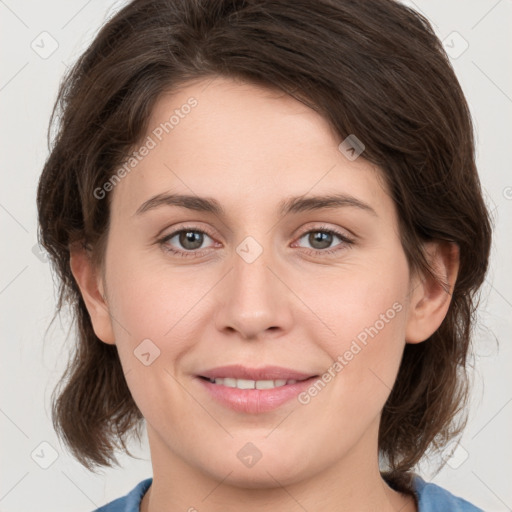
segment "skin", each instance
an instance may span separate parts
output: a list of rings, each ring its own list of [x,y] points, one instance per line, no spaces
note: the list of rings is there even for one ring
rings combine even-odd
[[[71,267],[82,292],[97,335],[104,343],[116,344],[130,390],[146,421],[155,480],[141,503],[141,511],[168,512],[196,509],[201,512],[238,510],[241,502],[245,511],[416,511],[414,500],[390,489],[379,474],[377,437],[381,411],[395,379],[405,344],[423,342],[438,328],[447,313],[450,297],[437,282],[411,273],[400,241],[396,209],[378,170],[361,156],[352,162],[337,149],[341,140],[322,117],[288,95],[251,84],[218,77],[189,83],[177,91],[163,95],[156,104],[150,120],[148,134],[192,96],[198,104],[111,192],[111,221],[103,266],[96,270],[79,247],[72,250]],[[348,350],[354,338],[398,302],[402,308],[307,406],[293,399],[273,411],[260,414],[239,413],[214,402],[195,377],[201,370],[236,363],[255,368],[276,365],[320,375]],[[347,194],[370,206],[374,211],[347,206],[280,215],[278,203],[292,196],[314,196],[334,193]],[[166,205],[136,216],[137,209],[152,196],[167,192],[215,198],[225,210],[225,216]],[[453,287],[459,263],[454,247],[431,243],[425,248],[437,273]],[[177,237],[160,244],[157,240],[178,230],[191,227],[207,230],[197,257],[180,257],[164,250],[167,246],[187,253]],[[149,339],[160,349],[160,356],[146,367],[133,354],[143,339]],[[250,264],[235,251],[248,235],[258,242],[264,252]],[[307,236],[325,228],[337,230],[354,242],[349,245],[334,235],[327,249]],[[236,454],[249,441],[263,454],[255,466],[245,467]]]

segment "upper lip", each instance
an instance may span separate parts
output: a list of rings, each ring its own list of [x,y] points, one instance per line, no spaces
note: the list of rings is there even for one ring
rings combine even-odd
[[[198,375],[209,379],[224,378],[231,378],[253,380],[276,380],[280,379],[287,380],[304,380],[313,377],[314,375],[282,367],[274,366],[267,366],[259,368],[250,368],[239,365],[229,365],[210,369],[202,372]]]

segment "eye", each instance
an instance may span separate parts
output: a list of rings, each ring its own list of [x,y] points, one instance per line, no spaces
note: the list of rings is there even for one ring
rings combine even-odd
[[[202,256],[210,250],[216,243],[210,235],[205,230],[194,227],[185,227],[169,234],[158,240],[159,245],[166,251],[180,257],[198,257]],[[306,252],[315,255],[325,255],[337,252],[346,248],[354,243],[348,236],[334,229],[325,227],[321,227],[306,232],[300,236],[299,241],[292,244],[292,247],[300,247],[306,250]],[[209,240],[213,243],[206,247],[203,245]],[[311,246],[303,246],[302,240]],[[333,245],[337,238],[339,242]]]
[[[192,227],[188,228],[184,228],[167,235],[158,241],[164,250],[183,257],[193,256],[197,257],[203,255],[205,251],[200,250],[207,239],[214,240],[203,230]]]
[[[352,245],[355,242],[346,235],[331,228],[323,228],[323,227],[308,231],[299,238],[298,246],[306,249],[310,249],[310,252],[317,254],[330,254],[342,250],[348,246]],[[302,245],[299,241],[304,240],[310,247]],[[338,239],[339,243],[332,245]]]

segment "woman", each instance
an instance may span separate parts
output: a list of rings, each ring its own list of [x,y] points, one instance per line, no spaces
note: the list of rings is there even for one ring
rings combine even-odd
[[[126,496],[98,510],[163,511],[270,510],[472,511],[480,509],[413,474],[414,468],[429,448],[441,448],[460,433],[467,390],[465,368],[476,295],[487,270],[491,231],[475,165],[472,126],[466,100],[440,43],[425,18],[393,0],[281,1],[133,0],[107,23],[64,81],[58,99],[59,131],[40,180],[37,198],[42,239],[61,281],[59,308],[68,300],[73,306],[78,327],[76,351],[54,402],[54,426],[76,456],[88,468],[116,463],[114,452],[146,423],[154,474]]]

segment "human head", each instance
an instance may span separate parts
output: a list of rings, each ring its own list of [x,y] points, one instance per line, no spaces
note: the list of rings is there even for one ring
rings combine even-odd
[[[463,373],[469,346],[475,295],[485,275],[490,243],[490,228],[475,167],[471,119],[462,91],[440,44],[427,21],[422,16],[391,0],[372,0],[368,2],[320,1],[312,10],[310,2],[183,2],[143,1],[130,3],[108,22],[66,78],[59,95],[60,128],[39,184],[38,201],[42,245],[48,250],[62,283],[59,306],[68,299],[74,307],[78,328],[78,346],[68,372],[69,379],[54,408],[55,423],[77,456],[85,463],[106,464],[111,461],[116,438],[121,440],[142,417],[130,394],[115,347],[101,342],[94,332],[87,308],[70,269],[70,248],[78,242],[86,246],[99,269],[107,247],[111,200],[115,189],[100,200],[97,193],[148,133],[150,116],[159,97],[202,78],[226,77],[281,91],[310,107],[326,120],[341,141],[353,133],[365,146],[362,158],[379,169],[396,208],[401,244],[412,274],[431,276],[425,245],[432,240],[455,244],[460,256],[459,272],[446,317],[435,333],[421,343],[407,343],[396,382],[384,408],[380,424],[379,449],[397,475],[409,470],[436,439],[449,438],[455,431],[454,417],[464,400],[467,387]]]

